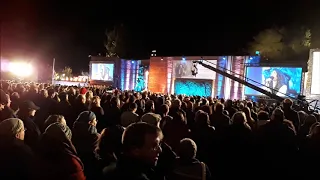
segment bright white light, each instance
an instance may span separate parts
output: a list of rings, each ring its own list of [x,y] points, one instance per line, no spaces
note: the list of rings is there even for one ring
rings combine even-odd
[[[148,87],[149,75],[149,71],[146,71],[145,74],[145,87]]]
[[[27,77],[31,75],[33,71],[32,65],[28,63],[20,62],[13,62],[9,64],[9,71],[17,76],[22,77]]]
[[[320,94],[320,70],[319,72],[320,66],[320,52],[313,52],[313,59],[312,66],[313,64],[312,71],[312,75],[311,90],[311,94],[318,95]]]

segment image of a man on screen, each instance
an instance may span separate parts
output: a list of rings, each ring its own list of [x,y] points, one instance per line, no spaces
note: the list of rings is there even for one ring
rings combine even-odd
[[[178,77],[182,77],[186,75],[186,66],[184,64],[180,63],[178,64],[176,64],[175,71],[175,76]]]
[[[107,66],[103,65],[100,65],[100,69],[99,67],[100,71],[100,78],[98,79],[103,80],[105,81],[110,80],[110,75],[109,74],[110,70]]]
[[[287,93],[289,85],[288,83],[288,79],[287,75],[286,75],[279,70],[277,69],[273,69],[270,75],[265,81],[265,85],[271,93],[275,94],[279,96],[283,96]]]

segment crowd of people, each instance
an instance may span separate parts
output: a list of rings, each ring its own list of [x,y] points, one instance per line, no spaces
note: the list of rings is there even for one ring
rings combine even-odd
[[[107,92],[101,87],[71,87],[32,83],[28,84],[21,84],[2,81],[0,95],[0,179],[83,180],[116,180],[120,179],[141,180],[200,180],[242,178],[251,179],[284,178],[307,179],[312,178],[318,170],[318,165],[320,145],[320,129],[319,116],[294,110],[292,100],[286,99],[282,102],[275,105],[260,104],[247,100],[227,100],[192,96],[159,94],[148,92],[120,91]]]

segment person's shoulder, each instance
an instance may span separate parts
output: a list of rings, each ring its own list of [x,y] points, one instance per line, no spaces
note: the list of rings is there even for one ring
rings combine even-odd
[[[74,171],[78,172],[79,171],[83,171],[83,165],[79,158],[72,156],[71,157],[69,160],[70,160],[69,162],[71,166],[72,164]]]

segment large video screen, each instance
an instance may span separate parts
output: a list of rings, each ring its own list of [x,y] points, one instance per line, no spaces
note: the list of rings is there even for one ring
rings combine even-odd
[[[115,64],[109,63],[92,63],[91,66],[91,79],[94,80],[109,81],[113,81],[114,65]]]
[[[295,97],[299,95],[301,89],[302,71],[302,67],[247,67],[246,73],[247,81],[252,84],[259,87],[264,89],[279,96],[288,96]],[[263,94],[250,88],[245,86],[245,95],[249,95],[253,96],[257,95],[259,96]]]
[[[320,93],[320,52],[318,51],[314,52],[313,53],[312,65],[312,69],[311,86],[311,94],[314,95],[319,95]]]
[[[180,78],[182,79],[177,79],[175,80],[174,89],[174,93],[177,94],[182,94],[190,96],[199,96],[208,97],[212,96],[212,80],[204,80],[188,79]]]
[[[179,61],[173,61],[173,77],[178,78],[198,79],[208,79],[212,80],[215,79],[216,74],[217,73],[200,65],[197,65],[198,72],[199,73],[195,76],[192,75],[193,66],[193,62],[190,60],[183,60]],[[208,60],[209,63],[208,64],[214,67],[216,67],[217,60]]]

